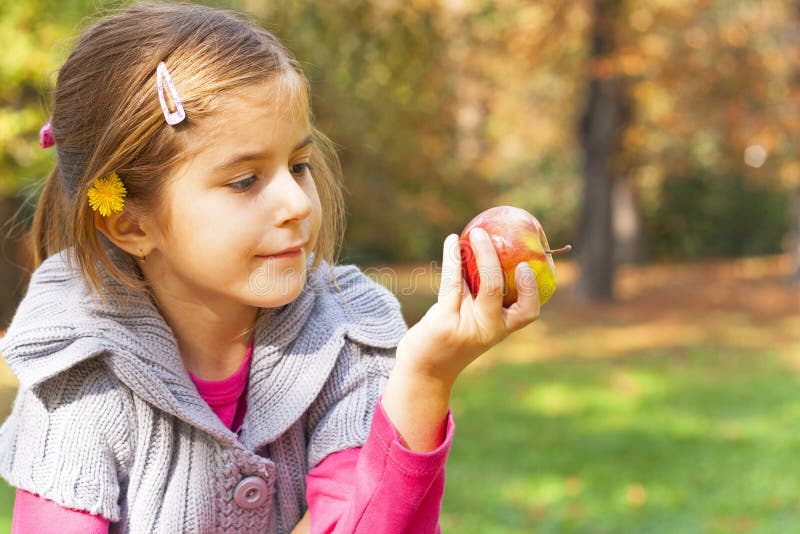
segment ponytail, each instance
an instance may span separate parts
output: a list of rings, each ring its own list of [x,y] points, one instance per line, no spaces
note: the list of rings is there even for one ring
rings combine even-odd
[[[52,170],[45,183],[36,207],[30,232],[30,241],[33,251],[33,269],[37,269],[46,258],[65,248],[67,241],[66,225],[67,221],[67,201],[59,171],[57,166]]]

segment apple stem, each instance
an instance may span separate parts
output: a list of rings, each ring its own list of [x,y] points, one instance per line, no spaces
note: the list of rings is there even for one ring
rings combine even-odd
[[[563,247],[558,249],[552,250],[549,249],[544,251],[546,253],[555,255],[557,254],[569,252],[572,248],[571,245],[567,245]]]

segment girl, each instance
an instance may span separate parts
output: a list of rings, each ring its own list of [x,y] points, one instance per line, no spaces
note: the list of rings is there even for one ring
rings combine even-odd
[[[482,275],[481,291],[473,298],[462,279],[457,235],[446,237],[438,302],[408,331],[392,294],[351,266],[335,266],[343,225],[341,184],[331,146],[312,124],[308,83],[295,59],[273,36],[242,16],[206,7],[175,4],[139,4],[90,26],[58,73],[52,120],[42,131],[42,146],[55,145],[56,165],[43,188],[32,226],[36,269],[0,348],[21,383],[12,413],[0,430],[0,474],[17,488],[13,524],[14,532],[369,532],[437,532],[446,461],[454,430],[448,397],[459,373],[490,346],[539,317],[539,305],[533,273],[522,263],[516,273],[520,298],[509,310],[501,307],[503,280],[497,255],[484,232],[472,232],[471,239]]]

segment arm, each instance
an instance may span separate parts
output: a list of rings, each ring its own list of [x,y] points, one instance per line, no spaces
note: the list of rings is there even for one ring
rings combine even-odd
[[[11,414],[0,429],[0,475],[12,486],[29,492],[65,508],[86,511],[112,522],[119,520],[121,486],[118,480],[125,478],[132,453],[132,436],[128,427],[130,408],[127,398],[107,373],[100,359],[79,363],[71,370],[30,389],[20,388]],[[24,515],[26,499],[19,495],[22,500],[15,505],[18,513]]]
[[[92,534],[107,534],[109,530],[109,522],[100,516],[92,515],[84,511],[75,510],[60,506],[54,502],[23,490],[18,489],[16,492],[11,530],[12,534],[24,534],[34,532],[38,534],[67,534],[71,533]]]
[[[440,532],[438,521],[445,481],[444,465],[450,448],[455,428],[450,415],[440,424],[439,443],[435,450],[424,453],[410,451],[400,443],[399,436],[378,401],[370,432],[363,446],[332,453],[307,474],[307,499],[311,516],[311,533],[346,533],[411,532],[427,534]]]

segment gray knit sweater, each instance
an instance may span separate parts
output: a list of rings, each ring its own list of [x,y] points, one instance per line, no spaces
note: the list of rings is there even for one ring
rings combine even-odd
[[[0,344],[0,351],[19,379],[20,387],[11,415],[0,429],[0,475],[14,486],[48,498],[61,505],[98,514],[112,521],[111,532],[156,533],[288,533],[305,512],[305,474],[329,453],[365,443],[376,403],[394,361],[395,349],[406,329],[396,297],[353,266],[334,267],[342,295],[328,283],[332,267],[325,264],[308,278],[304,291],[290,304],[273,310],[266,327],[257,330],[248,386],[246,415],[238,438],[215,415],[199,395],[180,359],[174,334],[149,298],[141,297],[128,312],[92,298],[79,276],[68,271],[63,251],[47,259],[33,274],[29,288]],[[241,505],[243,482],[255,481],[259,484],[245,496],[262,504]]]

